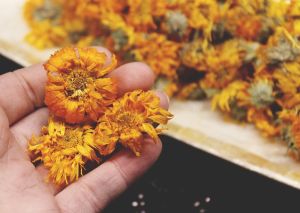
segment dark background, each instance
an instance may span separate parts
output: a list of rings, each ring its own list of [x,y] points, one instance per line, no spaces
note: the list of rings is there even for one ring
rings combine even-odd
[[[181,213],[205,213],[218,212],[222,213],[249,212],[288,212],[300,212],[300,191],[262,176],[199,150],[193,148],[170,137],[162,136],[163,146],[163,151],[159,159],[153,167],[141,178],[116,200],[108,206],[104,213],[169,213],[177,212]],[[0,74],[22,67],[0,55]]]

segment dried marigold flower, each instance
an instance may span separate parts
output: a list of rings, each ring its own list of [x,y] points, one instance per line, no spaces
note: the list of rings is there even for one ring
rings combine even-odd
[[[111,41],[112,41],[112,45],[108,42],[106,42],[106,45],[111,48],[117,51],[123,50],[127,49],[133,45],[135,40],[135,35],[133,27],[126,24],[125,20],[123,20],[122,16],[111,12],[108,12],[102,15],[104,16],[101,19],[103,25],[108,28],[111,32],[111,36],[106,40]]]
[[[137,60],[146,62],[153,70],[157,76],[165,76],[171,79],[177,79],[176,71],[180,64],[179,54],[178,53],[180,49],[181,45],[178,43],[168,40],[165,35],[161,34],[153,33],[151,34],[139,34],[136,41],[135,48],[132,52]]]
[[[152,2],[151,0],[128,0],[129,11],[129,15],[127,17],[127,22],[131,25],[136,29],[140,31],[146,31],[149,29],[156,29],[156,27],[152,14],[152,4],[155,4],[156,1]]]
[[[41,136],[37,137],[33,136],[29,142],[28,150],[35,156],[33,161],[42,161],[44,166],[49,170],[48,179],[58,185],[65,185],[76,181],[83,173],[85,163],[89,160],[100,161],[96,155],[95,149],[96,145],[93,138],[94,131],[91,126],[87,125],[83,126],[74,126],[68,125],[60,121],[50,118],[47,126],[43,126]]]
[[[299,115],[297,115],[294,120],[287,123],[282,127],[281,132],[281,137],[282,141],[286,142],[290,151],[296,151],[297,157],[298,158],[299,158],[299,154],[297,151],[299,150],[300,146],[300,120]]]
[[[218,3],[214,0],[196,0],[194,1],[189,1],[183,6],[183,10],[186,15],[188,19],[189,26],[192,28],[197,29],[203,31],[203,35],[205,39],[211,40],[211,34],[213,26],[214,19],[215,19],[219,11],[218,8]]]
[[[230,40],[225,42],[221,45],[216,46],[215,48],[208,48],[204,53],[205,60],[204,61],[206,74],[204,78],[200,83],[202,88],[214,88],[221,89],[226,87],[230,83],[237,79],[239,74],[239,68],[242,66],[244,57],[243,51],[241,50],[241,46],[239,41],[234,40]]]
[[[275,101],[274,93],[273,90],[273,86],[271,82],[265,79],[260,79],[250,85],[248,92],[250,96],[251,103],[256,107],[258,108],[262,108],[267,107]]]
[[[27,0],[24,6],[23,13],[25,19],[29,25],[33,27],[33,29],[35,28],[35,24],[36,24],[45,20],[49,21],[54,22],[59,20],[61,14],[62,6],[59,1],[60,0]]]
[[[291,133],[294,144],[295,147],[299,149],[300,147],[300,119],[298,116],[297,118],[292,124],[291,129]]]
[[[171,35],[179,35],[177,36],[181,37],[185,34],[188,27],[188,21],[186,16],[182,13],[178,11],[171,11],[166,14],[166,26],[167,32]]]
[[[65,44],[66,41],[68,36],[66,31],[65,30],[65,29],[60,26],[52,26],[50,22],[47,20],[45,20],[38,23],[36,23],[34,29],[26,35],[25,40],[30,44],[39,49],[41,49],[53,47],[59,44]]]
[[[209,48],[209,44],[207,40],[195,40],[195,41],[188,43],[184,44],[180,55],[182,63],[183,64],[188,67],[190,67],[195,69],[198,71],[202,71],[206,70],[206,64],[205,62],[206,58],[205,53],[208,49]]]
[[[300,15],[300,2],[296,0],[291,0],[286,14],[290,17],[294,18],[292,17],[294,17],[298,18]]]
[[[296,62],[285,63],[279,68],[275,70],[274,74],[273,75],[274,80],[277,82],[277,86],[279,90],[278,92],[282,95],[281,99],[277,101],[285,108],[290,109],[300,104],[300,96],[299,92],[300,84],[300,66],[299,62],[295,61]]]
[[[258,34],[260,34],[263,26],[262,19],[260,16],[243,16],[245,17],[240,17],[240,21],[239,24],[236,29],[236,35],[246,39],[249,40],[254,40],[256,39]]]
[[[99,151],[103,155],[111,154],[115,150],[117,143],[129,148],[138,156],[140,157],[144,133],[148,135],[156,141],[158,138],[158,134],[161,133],[162,129],[154,127],[160,124],[166,124],[173,116],[167,111],[159,106],[160,102],[159,98],[151,91],[145,92],[139,90],[127,93],[117,101],[113,103],[113,106],[105,112],[104,116],[101,117],[95,131],[95,138]]]
[[[284,62],[287,62],[295,60],[299,55],[300,57],[300,47],[298,43],[286,29],[281,27],[278,27],[275,34],[269,39],[268,43],[268,47],[266,53],[267,62],[270,64],[276,64]]]
[[[298,106],[292,109],[283,109],[279,112],[278,113],[278,117],[282,123],[289,123],[289,124],[294,122],[299,116],[300,110],[300,105],[298,105]]]
[[[230,84],[219,93],[214,96],[212,100],[212,109],[214,110],[218,108],[222,110],[222,111],[229,112],[231,111],[231,102],[239,100],[243,100],[247,99],[247,94],[246,92],[249,86],[250,85],[246,82],[240,81],[235,81]]]
[[[106,109],[116,98],[117,90],[116,85],[112,79],[104,76],[115,68],[117,62],[114,56],[112,58],[112,62],[107,66],[107,56],[93,48],[80,48],[66,47],[56,52],[44,65],[48,75],[48,81],[46,86],[45,101],[46,104],[54,115],[64,119],[66,122],[73,123],[77,123],[85,121],[95,121],[103,114]]]
[[[299,153],[297,151],[300,147],[300,124],[299,111],[299,107],[296,107],[296,109],[290,110],[285,110],[281,111],[279,116],[282,121],[281,134],[281,140],[287,143],[290,152],[291,151],[296,151],[297,157],[299,157]]]
[[[198,83],[191,83],[184,85],[180,90],[180,91],[177,95],[178,98],[180,99],[184,99],[197,100],[204,99],[206,96],[205,91],[201,88],[200,87]]]
[[[274,122],[274,117],[271,110],[267,108],[263,109],[259,109],[252,107],[253,108],[249,108],[247,114],[247,121],[253,123],[256,127],[256,128],[260,130],[264,136],[268,137],[272,137],[277,136],[280,134],[280,126]]]
[[[106,12],[113,12],[118,13],[124,9],[126,5],[126,0],[117,0],[119,1],[113,0],[75,0],[71,1],[64,1],[64,5],[65,13],[72,13],[71,15],[76,16],[82,18],[80,19],[85,19],[89,22],[85,23],[88,25],[89,23],[102,18]]]

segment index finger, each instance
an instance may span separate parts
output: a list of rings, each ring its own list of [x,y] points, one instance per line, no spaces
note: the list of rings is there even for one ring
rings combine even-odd
[[[27,114],[42,106],[44,97],[44,88],[46,81],[46,73],[43,69],[42,64],[38,64],[30,67],[21,69],[13,72],[10,72],[0,76],[0,106],[2,107],[8,118],[10,125],[14,123],[18,120],[23,117]]]

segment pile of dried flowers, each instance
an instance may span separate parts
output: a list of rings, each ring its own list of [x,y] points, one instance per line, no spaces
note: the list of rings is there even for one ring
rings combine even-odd
[[[160,99],[151,91],[136,90],[132,92],[125,93],[122,97],[117,97],[117,82],[112,78],[105,76],[114,69],[117,63],[113,55],[111,63],[107,65],[107,56],[93,48],[83,48],[65,47],[54,54],[44,65],[47,74],[48,80],[45,93],[45,102],[49,109],[51,114],[48,125],[43,127],[41,132],[41,136],[33,136],[29,142],[29,151],[32,153],[34,161],[41,161],[49,171],[48,179],[59,185],[66,185],[76,180],[82,175],[85,164],[90,161],[100,162],[102,157],[109,155],[115,151],[118,146],[126,147],[133,151],[136,156],[140,156],[142,148],[143,137],[147,135],[157,141],[159,133],[163,130],[158,125],[167,123],[172,116],[168,111],[160,107]]]
[[[300,1],[296,0],[157,0],[75,0],[71,1],[61,0],[28,0],[24,8],[25,18],[31,27],[31,31],[26,37],[26,41],[39,48],[75,44],[79,46],[101,45],[119,53],[118,58],[123,62],[136,60],[145,62],[150,65],[157,75],[157,84],[165,88],[169,95],[185,99],[192,99],[211,98],[213,108],[218,109],[238,121],[252,123],[265,135],[271,137],[280,137],[287,143],[289,148],[297,153],[300,148],[300,119],[298,115],[300,103]]]

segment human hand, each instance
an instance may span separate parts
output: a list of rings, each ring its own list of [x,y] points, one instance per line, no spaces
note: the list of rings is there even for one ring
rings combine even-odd
[[[147,170],[155,161],[158,157],[161,151],[161,143],[154,144],[151,138],[145,139],[141,157],[136,157],[131,152],[124,150],[114,154],[111,158],[87,174],[83,176],[77,181],[63,189],[59,189],[50,183],[46,183],[47,170],[41,165],[35,166],[31,161],[26,150],[28,140],[33,134],[38,135],[42,126],[47,124],[48,116],[48,111],[44,104],[44,89],[46,82],[46,74],[41,64],[39,64],[0,76],[0,189],[0,213],[13,212],[19,212],[26,213],[41,212],[45,213],[50,212],[83,212],[85,213],[101,211],[106,205],[127,188],[133,181]],[[135,62],[123,65],[111,72],[109,76],[117,78],[119,95],[137,89],[150,89],[154,82],[154,75],[150,68],[142,63]],[[168,108],[168,99],[163,93],[156,93],[161,98],[161,107]],[[104,52],[110,57],[111,55],[105,48],[98,48],[98,50]]]

